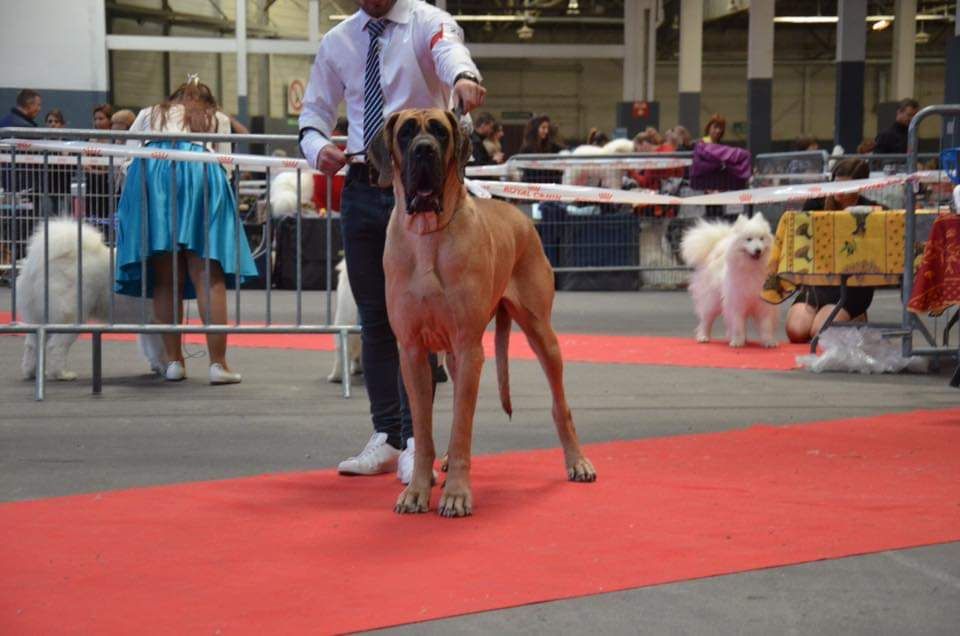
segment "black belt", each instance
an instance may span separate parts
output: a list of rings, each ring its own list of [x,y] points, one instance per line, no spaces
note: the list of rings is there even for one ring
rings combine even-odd
[[[349,165],[346,177],[346,183],[350,183],[359,182],[368,185],[370,184],[369,167],[367,163],[363,162],[354,162]]]
[[[368,163],[364,162],[354,162],[349,165],[345,181],[346,184],[358,183],[373,187],[379,187],[375,184],[371,183],[370,176],[370,167]],[[385,188],[378,189],[388,190],[392,188],[392,185]]]

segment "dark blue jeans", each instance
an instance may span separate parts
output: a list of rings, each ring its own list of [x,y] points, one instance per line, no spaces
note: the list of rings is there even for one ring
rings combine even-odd
[[[374,429],[387,434],[389,443],[401,450],[407,439],[413,436],[412,421],[400,373],[397,343],[388,320],[385,295],[385,276],[382,264],[387,226],[394,203],[393,189],[382,189],[369,185],[365,176],[352,178],[350,174],[342,194],[341,217],[343,240],[350,284],[357,303],[362,332],[362,360],[365,384],[370,401],[370,408]]]

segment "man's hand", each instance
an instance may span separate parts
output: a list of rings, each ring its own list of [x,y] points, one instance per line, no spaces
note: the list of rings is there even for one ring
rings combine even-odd
[[[468,113],[478,107],[483,105],[486,92],[486,89],[479,84],[471,80],[463,78],[457,81],[453,88],[454,98],[454,103],[460,102],[464,109],[464,113]]]
[[[332,176],[336,174],[346,163],[346,157],[343,151],[334,143],[329,143],[321,149],[317,159],[317,164],[316,168],[325,175]]]

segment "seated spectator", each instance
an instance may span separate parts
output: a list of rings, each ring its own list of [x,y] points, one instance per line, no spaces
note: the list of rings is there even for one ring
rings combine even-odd
[[[99,130],[111,130],[111,118],[113,114],[113,107],[109,104],[98,104],[93,110],[92,119],[93,128]]]
[[[692,137],[689,131],[683,126],[678,125],[664,133],[665,142],[671,145],[677,151],[691,151],[693,148]]]
[[[907,153],[908,129],[910,123],[919,110],[919,104],[915,99],[907,98],[899,102],[894,121],[889,128],[879,133],[876,138],[876,145],[873,151],[876,154],[903,154]]]
[[[865,140],[857,147],[856,152],[858,154],[872,154],[877,146],[876,142],[872,140]]]
[[[725,133],[726,119],[719,114],[714,113],[710,118],[704,128],[704,137],[700,140],[705,143],[712,143],[717,144],[721,143]]]
[[[610,140],[608,136],[597,128],[591,128],[588,134],[586,144],[601,147],[608,143]]]
[[[841,290],[839,286],[810,286],[804,285],[799,287],[796,298],[787,315],[786,322],[786,332],[790,341],[796,343],[808,342],[819,333],[822,326],[839,301]],[[866,321],[867,317],[866,312],[872,301],[874,291],[873,287],[847,287],[847,299],[836,317],[836,321]],[[802,208],[805,210],[842,210],[854,206],[871,206],[878,205],[855,192],[834,195],[819,199],[808,199]],[[865,161],[857,159],[846,159],[838,162],[833,171],[833,181],[864,179],[869,177],[869,167]]]
[[[114,113],[110,118],[111,130],[120,131],[128,131],[133,124],[136,118],[136,114],[132,111],[127,109],[122,109]]]
[[[40,113],[42,109],[42,100],[39,93],[30,89],[23,89],[17,95],[15,105],[8,114],[0,119],[0,128],[9,127],[37,127],[35,119]]]
[[[539,115],[531,118],[527,123],[524,132],[523,141],[518,154],[558,154],[563,148],[556,140],[558,136],[558,131],[547,115]],[[559,183],[562,178],[562,170],[525,169],[522,173],[521,180],[528,182],[551,183]]]
[[[64,116],[59,109],[53,109],[47,113],[44,119],[45,128],[64,128],[66,124]]]
[[[636,152],[643,153],[656,152],[658,147],[664,143],[664,139],[656,128],[649,126],[643,131],[637,134],[633,139]]]
[[[505,158],[502,149],[501,141],[504,135],[503,127],[500,122],[495,122],[493,132],[483,142],[484,146],[494,163],[500,164],[504,162]]]
[[[492,114],[488,112],[483,112],[478,115],[474,121],[474,128],[470,135],[472,150],[472,156],[471,163],[474,165],[488,165],[494,163],[492,158],[487,151],[483,141],[492,134],[496,121]]]

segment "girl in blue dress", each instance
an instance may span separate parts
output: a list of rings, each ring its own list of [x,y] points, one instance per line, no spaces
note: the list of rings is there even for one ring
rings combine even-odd
[[[229,181],[227,167],[217,164],[137,158],[130,163],[118,207],[116,290],[122,294],[141,296],[142,260],[146,259],[146,294],[152,298],[156,317],[161,324],[173,324],[175,301],[180,308],[179,317],[183,317],[182,300],[196,297],[202,319],[212,324],[227,324],[226,287],[258,275],[245,235],[239,225],[236,200]],[[141,110],[130,130],[134,132],[165,132],[230,133],[229,117],[220,111],[211,90],[194,75],[163,103]],[[206,338],[210,357],[209,379],[212,384],[239,383],[242,375],[230,370],[226,360],[226,334],[208,334]],[[165,374],[166,380],[177,381],[186,378],[180,333],[163,334],[167,363]],[[160,139],[146,144],[149,149],[230,153],[230,143],[206,143]],[[173,240],[177,242],[178,297],[173,299]],[[210,256],[209,290],[205,281],[205,259]],[[210,233],[205,232],[205,199]],[[176,193],[172,191],[171,172],[175,172]],[[176,207],[176,228],[172,211]]]

